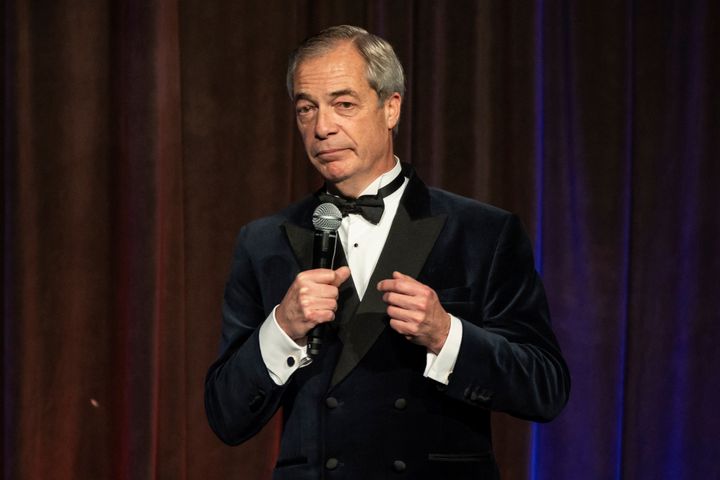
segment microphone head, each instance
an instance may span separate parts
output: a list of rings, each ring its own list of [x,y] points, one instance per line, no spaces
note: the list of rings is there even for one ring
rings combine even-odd
[[[325,232],[333,232],[337,231],[341,224],[342,220],[342,215],[338,207],[331,203],[321,203],[314,211],[312,221],[315,229]]]

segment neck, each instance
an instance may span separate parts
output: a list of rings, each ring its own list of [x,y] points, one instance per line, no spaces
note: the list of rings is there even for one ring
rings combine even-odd
[[[393,170],[396,165],[396,160],[393,155],[388,162],[383,162],[382,168],[377,168],[365,175],[361,178],[357,176],[345,179],[336,183],[327,183],[326,186],[328,192],[350,198],[356,198],[364,194],[372,194],[376,192],[365,192],[373,183],[378,182],[378,190],[380,187],[379,179]]]

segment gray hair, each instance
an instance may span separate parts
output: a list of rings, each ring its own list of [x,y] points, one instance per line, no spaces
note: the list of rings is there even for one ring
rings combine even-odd
[[[381,104],[395,92],[404,97],[405,84],[403,68],[392,47],[387,41],[358,27],[347,25],[341,25],[328,28],[307,39],[290,55],[289,59],[286,79],[287,89],[292,100],[294,95],[293,88],[296,69],[306,59],[327,53],[343,41],[351,41],[366,62],[366,77],[372,89],[376,91]]]

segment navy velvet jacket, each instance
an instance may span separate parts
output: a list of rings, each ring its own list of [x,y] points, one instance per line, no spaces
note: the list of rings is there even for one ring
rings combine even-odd
[[[410,181],[362,303],[349,280],[341,288],[337,318],[327,332],[322,354],[312,364],[296,371],[285,386],[273,383],[261,358],[258,340],[259,326],[279,302],[298,273],[311,267],[313,242],[312,213],[319,202],[311,196],[277,214],[248,224],[240,231],[223,303],[222,353],[207,374],[205,392],[206,409],[210,426],[223,441],[234,446],[254,436],[282,406],[283,432],[274,478],[295,480],[329,478],[373,480],[403,476],[413,479],[493,479],[498,477],[491,444],[490,410],[496,410],[534,421],[548,421],[556,416],[568,400],[570,377],[551,327],[544,290],[534,267],[530,243],[517,217],[496,208],[437,189],[428,189],[410,169]],[[463,336],[456,364],[447,387],[423,376],[427,350],[411,343],[390,328],[381,295],[374,287],[379,280],[391,277],[393,269],[408,274],[435,289],[445,309],[462,320]]]

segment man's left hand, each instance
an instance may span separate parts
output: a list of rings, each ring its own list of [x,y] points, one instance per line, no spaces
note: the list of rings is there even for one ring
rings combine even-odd
[[[448,335],[450,327],[450,316],[442,306],[435,291],[431,288],[406,275],[399,272],[393,272],[393,277],[379,282],[377,286],[378,291],[384,292],[383,299],[388,305],[387,312],[390,317],[390,327],[412,342],[424,346],[433,353],[438,354],[442,348]]]

